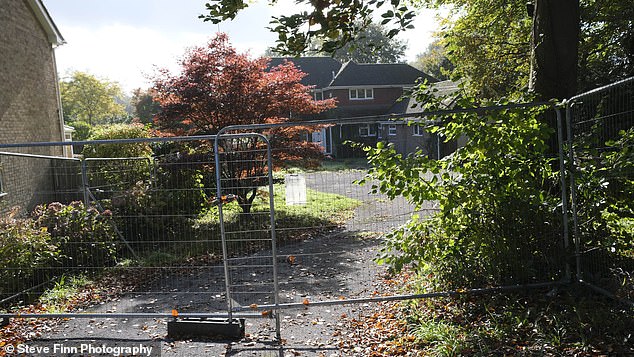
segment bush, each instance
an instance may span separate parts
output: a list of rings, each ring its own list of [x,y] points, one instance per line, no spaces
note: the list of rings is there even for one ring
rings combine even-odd
[[[150,157],[152,154],[152,149],[148,143],[128,143],[126,144],[114,144],[92,145],[86,145],[82,153],[84,157],[93,158],[120,158],[143,157]],[[111,140],[120,139],[143,138],[151,138],[151,133],[147,128],[140,124],[112,124],[95,128],[89,140]]]
[[[467,143],[453,154],[439,160],[430,159],[422,152],[406,157],[396,153],[393,147],[379,143],[376,148],[366,147],[369,162],[372,166],[367,178],[360,182],[378,181],[372,190],[382,192],[393,198],[400,195],[420,209],[429,201],[437,201],[440,209],[431,219],[414,218],[407,224],[388,235],[379,261],[390,264],[395,271],[409,265],[432,278],[433,282],[445,288],[454,288],[521,283],[562,278],[564,250],[561,235],[561,215],[558,173],[553,171],[556,161],[548,156],[548,141],[553,131],[539,119],[543,116],[543,109],[529,109],[509,109],[485,113],[460,113],[429,126],[428,131],[441,134],[448,141],[454,141],[461,137],[468,137]],[[473,105],[469,99],[459,99],[458,106],[469,107]],[[433,102],[434,98],[426,98],[422,102]]]
[[[128,143],[126,144],[112,144],[86,145],[82,153],[85,158],[92,159],[86,161],[89,183],[91,187],[99,187],[93,193],[98,200],[109,199],[133,187],[140,181],[150,181],[152,177],[153,163],[151,158],[152,150],[149,143]],[[140,124],[115,124],[96,128],[90,140],[111,140],[135,138],[150,138],[150,131]]]
[[[74,268],[104,267],[114,264],[116,253],[116,238],[111,211],[100,213],[94,208],[85,208],[82,202],[75,201],[68,205],[55,202],[47,205],[38,205],[33,212],[33,219],[36,225],[46,230],[51,237],[53,244],[57,247],[59,255],[59,266]]]
[[[55,264],[59,257],[57,247],[47,230],[37,226],[31,219],[15,219],[11,217],[0,221],[0,264],[1,268],[0,273],[0,296],[7,297],[3,294],[17,293],[45,281],[47,277],[42,269],[50,267]]]
[[[83,141],[87,140],[92,134],[93,130],[93,126],[88,123],[84,121],[74,121],[69,123],[75,130],[73,134],[73,141]]]
[[[583,237],[583,242],[588,245],[601,247],[608,251],[616,252],[620,255],[634,257],[634,204],[631,199],[634,195],[634,127],[626,131],[620,131],[617,138],[600,145],[602,152],[585,153],[578,161],[579,166],[575,174],[578,187],[577,196],[577,203],[579,208],[579,230]]]

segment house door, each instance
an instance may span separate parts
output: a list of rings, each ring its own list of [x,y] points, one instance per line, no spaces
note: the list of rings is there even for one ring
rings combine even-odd
[[[312,142],[317,143],[320,145],[325,154],[332,154],[332,132],[330,127],[312,133]]]

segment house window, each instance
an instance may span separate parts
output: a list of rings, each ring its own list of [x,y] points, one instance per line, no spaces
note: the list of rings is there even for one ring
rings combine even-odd
[[[384,135],[383,134],[383,126],[384,125],[380,124],[378,126],[378,138],[381,139],[382,139]]]
[[[366,100],[373,99],[373,89],[371,88],[361,88],[359,89],[350,89],[349,92],[349,96],[350,100]]]
[[[422,136],[424,132],[423,128],[419,125],[416,124],[412,125],[413,135],[416,136]]]
[[[376,129],[374,125],[366,124],[361,124],[359,127],[359,136],[363,137],[376,136],[377,134]]]
[[[315,90],[317,91],[314,91],[314,100],[322,100],[324,99],[323,94],[323,92],[319,90],[320,91]]]
[[[396,136],[397,134],[397,126],[394,124],[390,124],[388,127],[388,135],[391,136]]]

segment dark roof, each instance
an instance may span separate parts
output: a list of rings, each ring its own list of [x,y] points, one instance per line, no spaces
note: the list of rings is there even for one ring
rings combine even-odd
[[[330,57],[311,57],[285,58],[275,57],[270,59],[269,68],[270,68],[280,65],[285,61],[289,61],[295,64],[294,65],[307,74],[301,81],[302,84],[314,86],[317,88],[323,88],[327,87],[333,79],[334,75],[339,72],[342,65],[340,62]]]
[[[367,86],[372,85],[378,86],[385,85],[414,85],[419,77],[422,80],[426,79],[430,82],[437,82],[434,78],[407,64],[358,64],[352,61],[349,61],[341,67],[335,78],[330,84],[331,87]]]
[[[452,108],[457,98],[457,92],[461,89],[459,86],[460,82],[455,82],[448,80],[442,82],[432,83],[429,88],[432,90],[432,94],[437,97],[449,96],[447,98],[443,99],[442,104],[446,109]],[[411,114],[424,112],[422,110],[422,103],[417,102],[415,98],[411,97],[407,98],[403,98],[399,100],[392,106],[388,112],[388,114]],[[456,95],[450,96],[455,93]]]

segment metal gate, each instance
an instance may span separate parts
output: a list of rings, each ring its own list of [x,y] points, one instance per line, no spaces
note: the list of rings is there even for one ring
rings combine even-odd
[[[3,244],[3,249],[13,249],[17,253],[30,254],[28,259],[10,259],[1,267],[2,285],[0,300],[5,310],[0,315],[4,322],[16,317],[60,318],[69,317],[84,319],[107,318],[137,318],[149,320],[156,318],[201,319],[217,318],[230,324],[236,319],[263,317],[261,313],[250,311],[232,311],[249,300],[244,294],[263,294],[264,304],[275,303],[275,274],[268,272],[267,283],[257,289],[249,288],[241,257],[266,248],[275,254],[272,205],[257,203],[258,244],[251,244],[238,229],[245,221],[239,213],[242,192],[251,188],[231,185],[249,181],[259,196],[273,197],[268,142],[264,136],[250,135],[204,136],[74,142],[2,144],[4,151],[0,155],[2,224],[19,226],[12,244]],[[29,303],[46,291],[76,280],[79,289],[108,286],[110,290],[96,290],[106,301],[87,312],[71,311],[60,313],[43,310],[37,312],[20,310],[21,305]],[[58,148],[66,145],[83,146],[84,158],[65,158],[52,155]],[[274,269],[273,257],[257,258],[257,264]],[[230,177],[239,174],[240,181]]]
[[[278,294],[277,247],[275,221],[275,195],[270,143],[265,135],[246,133],[244,134],[220,134],[216,136],[214,143],[217,196],[215,203],[218,210],[224,267],[227,310],[229,321],[233,321],[233,315],[261,318],[272,318],[275,322],[275,335],[278,341],[281,337],[279,315],[277,311],[279,292]]]

